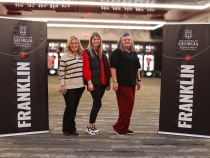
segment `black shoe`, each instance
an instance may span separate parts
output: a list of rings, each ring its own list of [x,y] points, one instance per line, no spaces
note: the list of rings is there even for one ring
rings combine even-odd
[[[134,132],[128,129],[126,133],[127,134],[133,134]]]
[[[77,136],[80,134],[76,132],[71,132],[72,135]]]
[[[71,134],[67,132],[63,132],[63,135],[68,136]]]

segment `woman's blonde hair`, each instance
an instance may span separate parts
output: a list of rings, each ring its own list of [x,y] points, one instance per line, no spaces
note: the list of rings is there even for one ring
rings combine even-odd
[[[122,38],[128,36],[131,38],[131,45],[129,49],[131,52],[135,52],[135,49],[131,34],[127,32],[124,32],[121,36],[117,44],[117,47],[123,51],[125,51],[125,50],[122,44]]]
[[[74,39],[76,39],[78,43],[78,47],[77,54],[81,57],[82,57],[82,53],[84,49],[83,48],[79,39],[75,36],[71,36],[68,40],[66,45],[65,52],[72,54],[72,52],[70,48],[71,41]]]
[[[91,56],[94,57],[95,55],[96,54],[92,51],[94,50],[93,47],[92,40],[95,36],[99,38],[100,39],[100,43],[98,47],[99,54],[98,54],[101,58],[102,54],[102,50],[103,52],[102,47],[103,43],[102,42],[101,37],[98,32],[93,32],[89,40],[89,43],[87,49],[89,49]]]

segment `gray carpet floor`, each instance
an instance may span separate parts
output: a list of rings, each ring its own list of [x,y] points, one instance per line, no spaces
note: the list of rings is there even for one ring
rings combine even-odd
[[[118,115],[118,109],[114,90],[106,91],[103,100],[103,104],[98,116],[96,124],[97,128],[101,131],[102,135],[92,136],[85,133],[85,129],[88,123],[90,110],[92,105],[92,98],[88,91],[85,91],[82,97],[78,108],[76,120],[77,131],[80,135],[78,137],[74,136],[64,136],[61,131],[63,112],[65,107],[63,97],[59,91],[60,88],[59,83],[58,76],[49,76],[49,117],[50,133],[8,137],[0,138],[0,157],[3,158],[79,158],[148,158],[183,158],[210,157],[210,139],[179,136],[157,134],[159,121],[160,91],[160,78],[142,78],[142,86],[141,90],[136,92],[136,98],[130,125],[130,129],[136,132],[132,135],[119,136],[114,133],[112,126],[117,121]]]

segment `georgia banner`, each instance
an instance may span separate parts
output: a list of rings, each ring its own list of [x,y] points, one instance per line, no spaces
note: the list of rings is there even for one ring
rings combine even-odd
[[[164,30],[162,64],[161,94],[160,106],[159,129],[158,133],[199,137],[210,137],[210,89],[210,24],[183,24],[171,25],[169,24],[164,26]]]
[[[27,21],[16,19],[8,19],[0,17],[0,85],[0,137],[17,135],[41,133],[49,132],[48,107],[47,65],[46,41],[47,39],[47,22]]]

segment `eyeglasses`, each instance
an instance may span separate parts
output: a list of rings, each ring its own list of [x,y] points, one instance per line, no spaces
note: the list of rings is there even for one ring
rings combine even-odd
[[[127,32],[124,32],[121,36],[121,37],[130,36],[131,36],[131,34]]]
[[[70,39],[77,39],[77,37],[75,36],[71,36]]]

